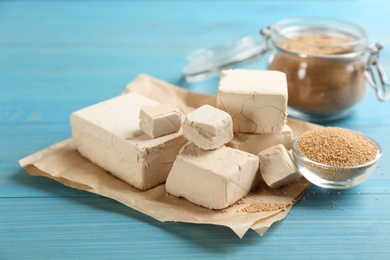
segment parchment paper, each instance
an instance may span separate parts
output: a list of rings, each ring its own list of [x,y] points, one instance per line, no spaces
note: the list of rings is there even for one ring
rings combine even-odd
[[[250,228],[262,236],[273,223],[285,218],[291,208],[311,185],[304,177],[297,181],[279,189],[269,189],[262,180],[257,189],[244,199],[242,204],[235,205],[224,210],[211,210],[193,204],[182,198],[178,198],[166,193],[164,184],[158,186],[147,191],[140,191],[93,164],[79,154],[70,138],[26,157],[18,162],[28,173],[34,176],[44,176],[55,180],[70,187],[94,193],[111,198],[127,206],[161,221],[168,221],[220,225],[230,227],[241,239]],[[141,74],[126,87],[125,92],[132,92],[144,95],[163,103],[171,103],[176,105],[184,112],[188,112],[204,104],[216,105],[216,96],[191,92],[149,76]],[[264,211],[248,213],[241,210],[252,203],[269,203],[269,205],[286,205],[271,211]],[[288,118],[288,124],[293,130],[294,135],[319,126],[309,123]]]

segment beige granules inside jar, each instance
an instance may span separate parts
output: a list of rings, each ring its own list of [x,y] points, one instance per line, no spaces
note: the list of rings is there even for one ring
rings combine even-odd
[[[321,34],[302,34],[289,38],[293,41],[287,41],[282,43],[282,48],[288,50],[301,53],[310,54],[315,54],[330,55],[347,53],[351,51],[351,47],[347,43],[353,40],[352,38],[348,37],[343,37],[333,36]]]
[[[378,152],[378,148],[376,144],[362,135],[360,134],[346,129],[334,127],[324,127],[305,132],[300,136],[296,142],[296,148],[303,156],[315,162],[332,166],[355,166],[364,164],[374,159]]]
[[[342,112],[349,108],[361,100],[364,96],[366,87],[365,78],[362,70],[364,63],[363,56],[352,58],[341,58],[336,55],[354,52],[354,46],[344,44],[352,39],[349,38],[317,34],[303,34],[292,37],[290,41],[275,43],[279,48],[286,51],[275,51],[270,61],[268,68],[271,70],[277,70],[286,73],[288,84],[288,105],[291,107],[306,113],[322,115],[332,114]],[[307,56],[300,56],[300,54],[307,54]],[[333,55],[332,59],[329,55]]]

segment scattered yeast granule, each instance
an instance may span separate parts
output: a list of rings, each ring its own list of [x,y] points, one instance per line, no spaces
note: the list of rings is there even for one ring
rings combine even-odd
[[[245,204],[245,202],[244,197],[245,199],[248,195],[249,197],[249,194],[245,196],[229,206],[224,209],[222,209],[222,213],[226,213],[229,211],[227,210],[237,205],[241,205]]]
[[[253,213],[265,211],[272,211],[281,209],[285,211],[288,205],[280,203],[265,203],[257,202],[253,202],[248,206],[246,207],[241,210],[242,212]]]
[[[368,162],[375,158],[378,152],[378,147],[370,140],[358,133],[346,129],[335,127],[324,127],[305,132],[297,139],[296,146],[297,150],[304,156],[313,161],[323,164],[334,166],[357,166]]]

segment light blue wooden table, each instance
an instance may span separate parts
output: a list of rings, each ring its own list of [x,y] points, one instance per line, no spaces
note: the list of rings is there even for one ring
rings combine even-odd
[[[390,259],[390,103],[379,103],[372,90],[368,89],[366,97],[350,118],[331,124],[363,132],[378,141],[382,146],[384,155],[378,168],[366,182],[357,187],[339,194],[330,190],[330,195],[324,196],[321,189],[313,186],[301,201],[295,205],[286,219],[277,223],[262,237],[250,230],[241,240],[226,227],[177,223],[162,223],[106,198],[69,188],[47,178],[30,176],[18,165],[18,160],[47,146],[70,137],[69,115],[73,111],[119,94],[128,82],[132,80],[141,72],[199,92],[216,93],[217,80],[210,80],[201,84],[189,85],[180,80],[182,67],[186,65],[186,56],[190,51],[203,46],[211,47],[226,40],[250,34],[256,37],[258,30],[283,18],[311,15],[340,18],[360,24],[369,31],[371,41],[382,41],[389,46],[381,55],[381,62],[390,76],[390,2],[381,1],[206,1],[128,1],[0,1],[0,259],[53,259],[188,258],[313,259],[317,258]],[[264,69],[264,62],[258,62],[252,68]]]

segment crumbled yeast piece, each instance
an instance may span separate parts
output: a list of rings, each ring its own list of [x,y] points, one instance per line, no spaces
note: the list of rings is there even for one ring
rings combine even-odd
[[[187,115],[183,123],[182,128],[184,137],[202,149],[209,150],[216,149],[231,141],[233,137],[232,124],[232,120],[231,116],[227,113],[221,110],[216,108],[209,105],[205,105],[197,109]]]
[[[140,111],[139,118],[139,128],[145,133],[152,138],[154,138],[173,133],[179,131],[181,126],[181,112],[176,106],[169,104],[158,104],[156,105],[151,105],[142,107]]]
[[[241,133],[277,133],[281,132],[286,122],[287,116],[287,83],[286,76],[283,72],[275,71],[247,70],[237,69],[235,70],[224,70],[221,73],[217,97],[217,107],[225,111],[231,115],[233,120],[233,131]]]
[[[214,150],[205,150],[201,149],[192,143],[188,143],[182,149],[178,155],[168,176],[166,184],[166,189],[168,193],[178,197],[183,197],[195,204],[212,209],[223,209],[234,203],[249,193],[257,179],[259,163],[257,156],[246,152],[224,146]]]
[[[289,126],[285,125],[280,133],[270,134],[251,134],[235,133],[233,139],[227,145],[227,146],[248,152],[256,155],[260,152],[272,146],[279,144],[283,144],[287,149],[291,149],[291,145],[293,140],[293,136],[291,128]]]
[[[272,188],[278,188],[296,180],[301,176],[298,170],[285,147],[280,144],[271,147],[263,151],[258,154],[260,165],[260,169],[261,175],[268,186]]]

